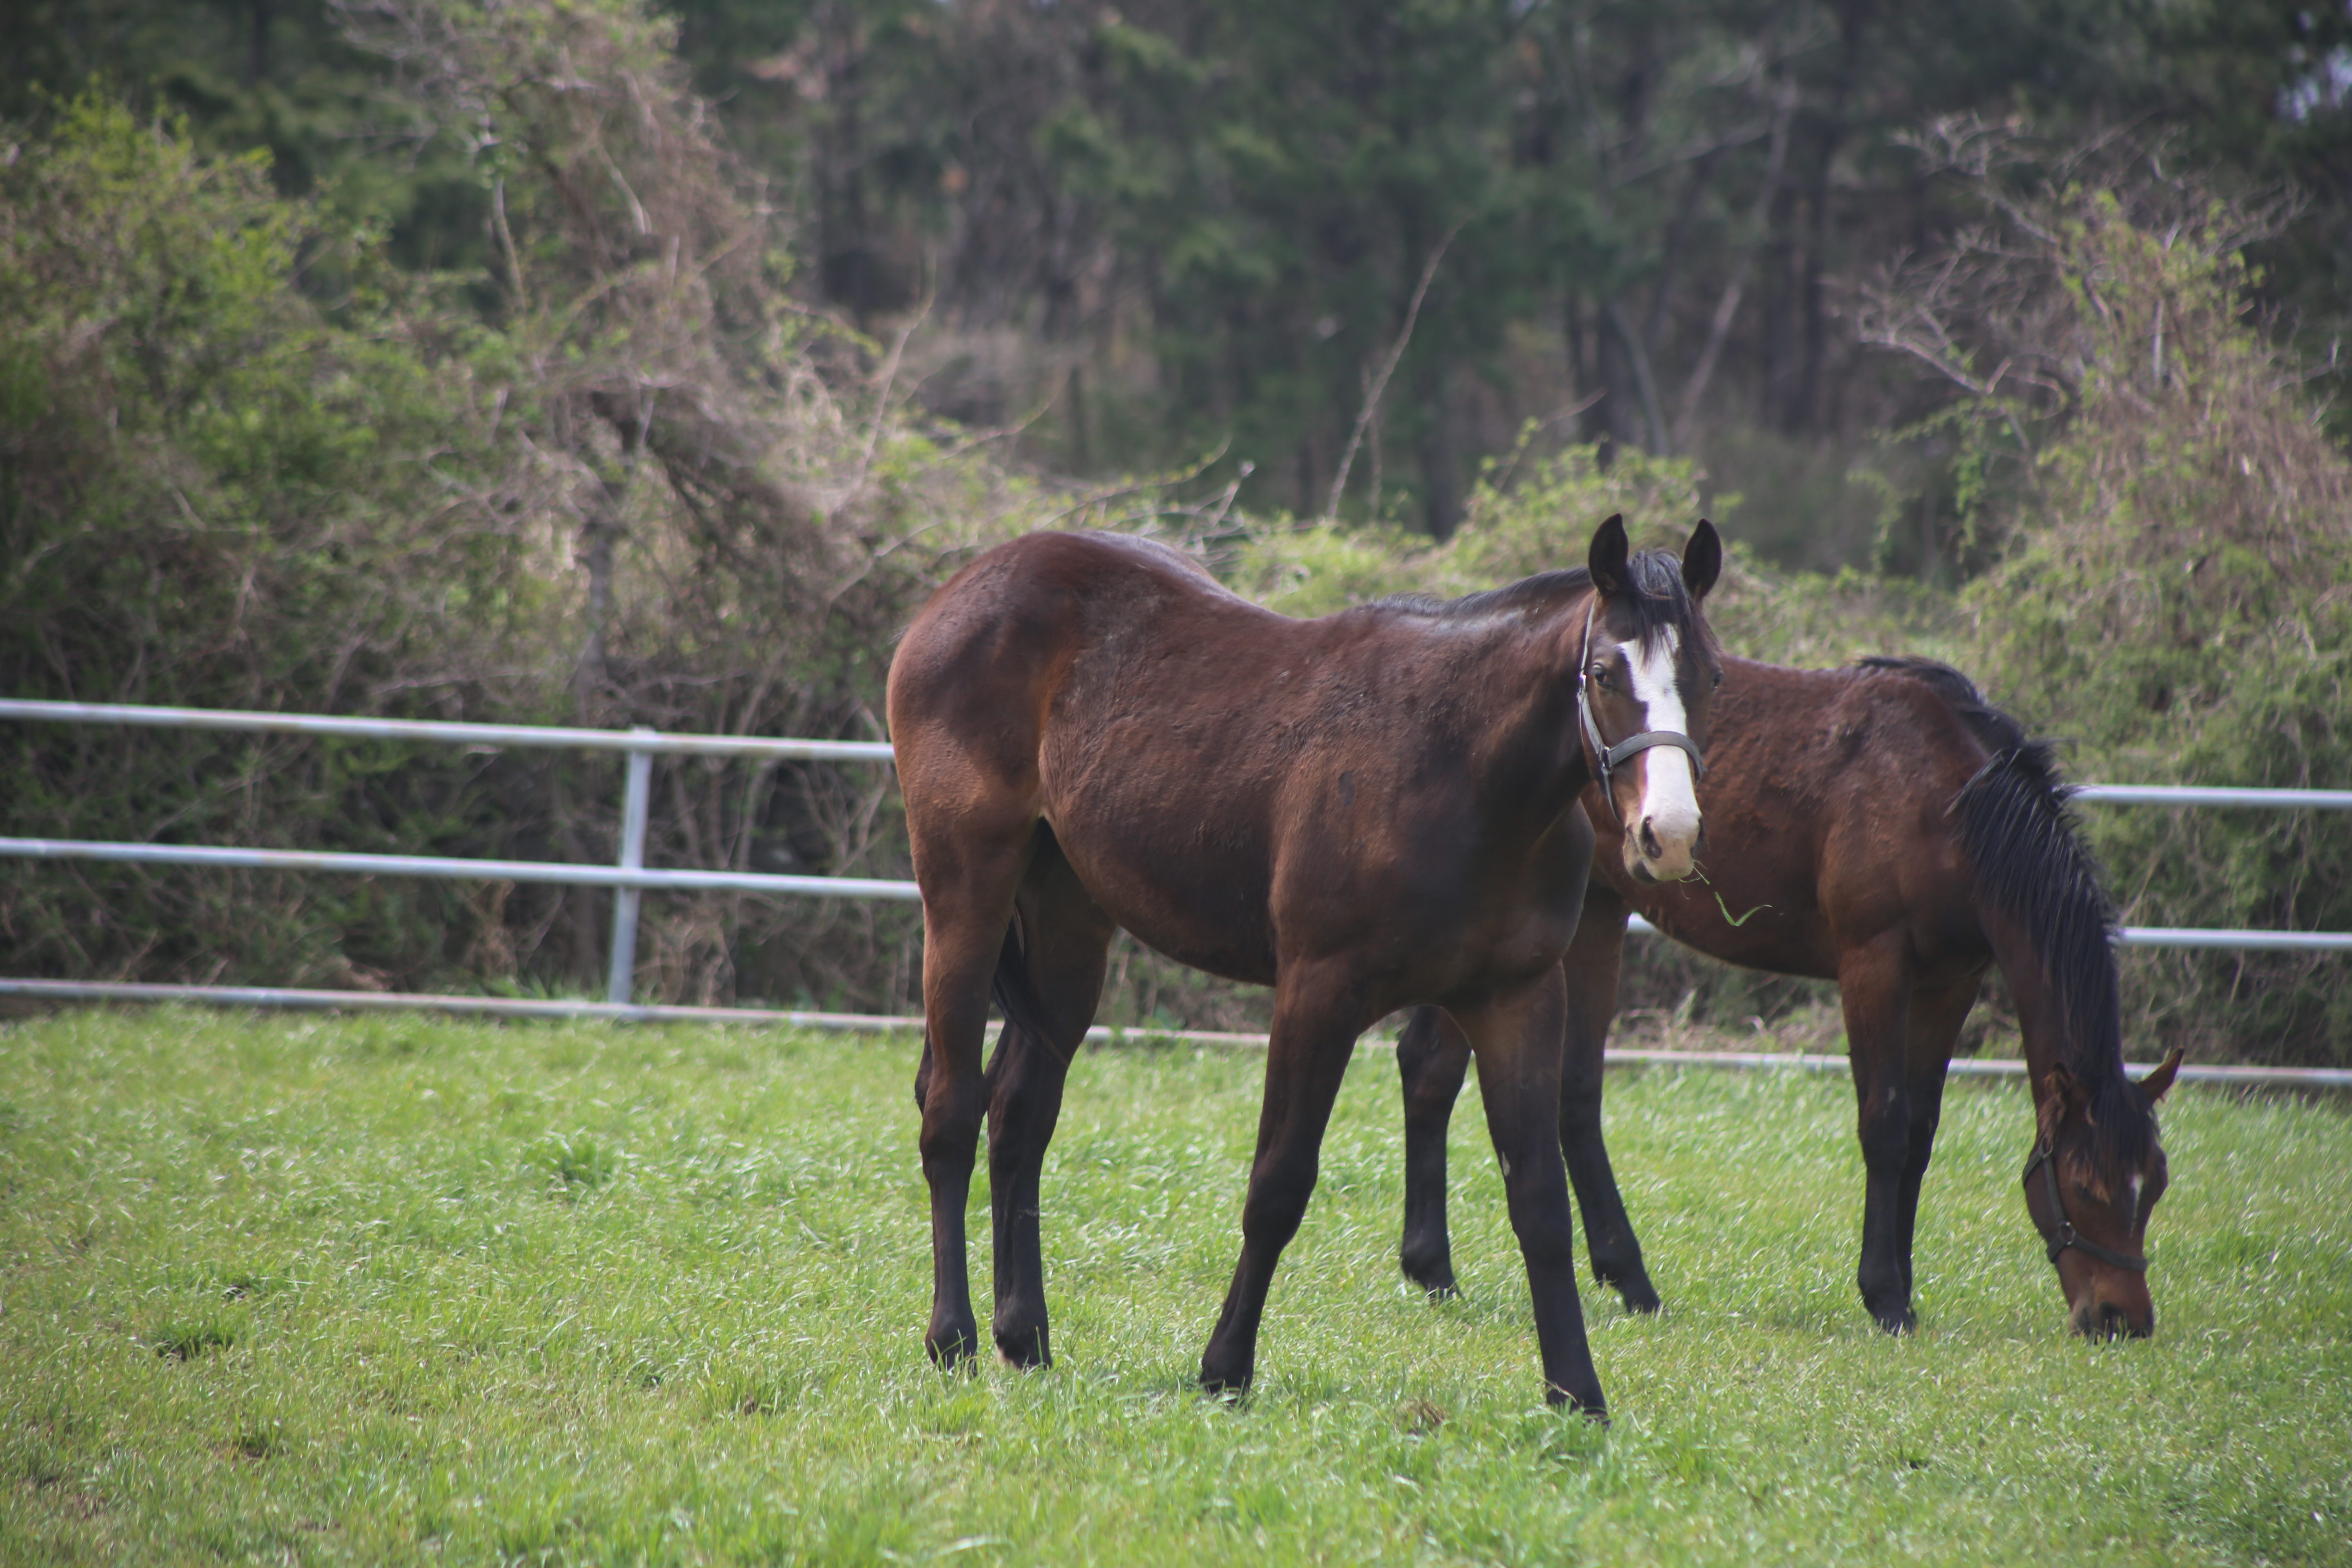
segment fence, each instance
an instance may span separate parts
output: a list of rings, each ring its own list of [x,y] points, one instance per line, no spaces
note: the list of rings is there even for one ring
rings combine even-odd
[[[0,856],[562,884],[615,889],[614,924],[605,1003],[257,988],[0,979],[0,994],[91,1000],[191,1000],[233,1005],[371,1008],[419,1007],[460,1014],[759,1022],[857,1029],[919,1027],[919,1020],[857,1015],[636,1005],[631,995],[639,901],[646,889],[920,900],[916,883],[903,880],[648,868],[643,865],[652,761],[657,755],[880,763],[893,760],[888,743],[779,738],[666,734],[642,728],[625,731],[0,700],[0,721],[62,721],[481,746],[525,746],[624,752],[627,757],[622,826],[615,864],[604,865],[0,837]],[[2094,784],[2081,787],[2074,799],[2089,804],[2287,809],[2352,809],[2352,791]],[[2352,952],[2352,933],[2126,927],[2116,936],[2123,945]],[[2183,1076],[2228,1081],[2316,1083],[2352,1088],[2352,1070],[2189,1068]],[[1183,1033],[1186,1039],[1262,1044],[1263,1036]],[[1610,1052],[1612,1061],[1663,1054],[1696,1063],[1706,1054]],[[2004,1071],[2015,1064],[1954,1062],[1955,1071]],[[1776,1057],[1756,1058],[1804,1067],[1843,1059]],[[1654,928],[1634,916],[1628,930],[1654,934]],[[1746,1064],[1746,1054],[1729,1053],[1726,1065]],[[1118,1032],[1097,1027],[1089,1037],[1109,1037]]]

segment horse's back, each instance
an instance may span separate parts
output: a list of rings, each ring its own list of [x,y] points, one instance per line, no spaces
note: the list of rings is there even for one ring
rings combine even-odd
[[[1052,695],[1090,644],[1148,627],[1161,636],[1181,635],[1187,605],[1224,611],[1245,606],[1187,556],[1149,541],[1109,534],[1043,532],[1026,535],[990,550],[956,574],[918,613],[893,658],[887,696],[891,730],[902,771],[943,745],[992,758],[1007,772],[1031,770]]]
[[[1979,968],[1990,954],[1975,907],[1974,877],[1949,808],[1960,791],[1990,755],[2007,717],[1990,708],[1959,672],[1927,661],[1887,661],[1830,672],[1841,684],[1823,717],[1814,760],[1823,803],[1816,872],[1819,901],[1831,937],[1843,950],[1899,934],[1923,970]]]
[[[1702,795],[1713,837],[1739,846],[1737,855],[1707,866],[1707,882],[1640,888],[1620,873],[1611,845],[1602,844],[1593,863],[1634,907],[1680,941],[1718,958],[1772,972],[1834,978],[1842,951],[1899,928],[1922,950],[1976,952],[1970,870],[1948,813],[1951,801],[1990,753],[1997,733],[1983,715],[2001,719],[1956,671],[1923,661],[1890,661],[1824,670],[1802,669],[1727,658],[1709,736],[1710,776]]]
[[[937,591],[910,625],[893,663],[893,688],[979,658],[1018,665],[1050,658],[1087,624],[1129,617],[1190,598],[1241,603],[1189,557],[1150,541],[1109,534],[1037,532],[986,551]]]

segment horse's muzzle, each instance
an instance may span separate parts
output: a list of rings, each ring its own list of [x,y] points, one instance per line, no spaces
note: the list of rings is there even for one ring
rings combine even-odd
[[[2149,1338],[2154,1333],[2155,1310],[2143,1284],[2137,1291],[2129,1288],[2140,1281],[2124,1281],[2126,1289],[2116,1294],[2101,1289],[2096,1280],[2070,1304],[2070,1327],[2074,1333],[2096,1341]]]
[[[1623,861],[1626,870],[1637,882],[1647,885],[1686,879],[1696,869],[1696,852],[1704,837],[1703,826],[1696,823],[1682,831],[1661,831],[1656,817],[1645,814],[1633,826],[1624,840]]]

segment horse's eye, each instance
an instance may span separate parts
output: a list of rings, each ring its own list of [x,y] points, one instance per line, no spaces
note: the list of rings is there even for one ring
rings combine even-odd
[[[1603,664],[1596,663],[1592,668],[1591,673],[1594,682],[1604,689],[1612,689],[1613,684],[1609,668]]]
[[[1719,689],[1724,680],[1723,673],[1718,669],[1713,673],[1711,684],[1713,688]]]

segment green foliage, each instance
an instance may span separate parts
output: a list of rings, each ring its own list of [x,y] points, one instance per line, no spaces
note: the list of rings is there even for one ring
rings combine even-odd
[[[341,219],[383,226],[390,254],[404,268],[423,271],[476,264],[482,254],[487,202],[469,176],[461,149],[421,138],[417,120],[380,91],[378,62],[341,37],[340,0],[21,0],[0,12],[0,55],[12,68],[0,79],[0,122],[35,120],[47,103],[98,83],[119,91],[135,106],[179,119],[200,153],[224,158],[265,152],[272,184],[283,195],[315,198]],[[306,288],[315,300],[337,297],[347,280],[317,262]]]
[[[2056,437],[2039,453],[2032,490],[2008,516],[2010,552],[1965,595],[1983,677],[2038,730],[2074,740],[2077,776],[2153,783],[2338,788],[2352,773],[2352,463],[2318,430],[2315,411],[2244,312],[2250,284],[2226,208],[2153,213],[2108,187],[2054,192],[2037,208],[2040,257],[2065,291],[2080,377]],[[2091,825],[2131,924],[2352,930],[2352,822],[2335,813],[2172,811],[2101,809]],[[2352,996],[2336,959],[2320,955],[2138,956],[2126,987],[2146,1034],[2253,1058],[2352,1062]]]
[[[1612,1151],[1670,1310],[1636,1320],[1595,1287],[1584,1303],[1613,1419],[1606,1429],[1542,1408],[1524,1274],[1473,1090],[1454,1119],[1453,1213],[1465,1297],[1432,1305],[1396,1274],[1402,1162],[1393,1062],[1366,1050],[1346,1076],[1323,1147],[1318,1191],[1266,1314],[1258,1387],[1237,1406],[1202,1400],[1192,1379],[1232,1265],[1265,1066],[1255,1052],[1089,1050],[1072,1070],[1047,1184],[1044,1234],[1057,1365],[936,1373],[919,1342],[930,1278],[909,1077],[914,1041],[644,1026],[488,1026],[417,1019],[418,1050],[384,1053],[362,1019],[80,1010],[0,1025],[0,1253],[11,1259],[0,1326],[0,1558],[12,1563],[515,1563],[1111,1562],[2042,1564],[2069,1552],[2119,1564],[2344,1563],[2352,1443],[2335,1399],[2352,1360],[2352,1167],[2341,1107],[2184,1087],[2163,1108],[2173,1182],[2148,1235],[2159,1326],[2152,1341],[2092,1346],[2074,1338],[2015,1184],[2032,1114],[2017,1084],[1954,1084],[1918,1218],[1919,1334],[1893,1341],[1869,1324],[1851,1281],[1862,1178],[1848,1083],[1800,1074],[1652,1070],[1611,1078]],[[565,1184],[528,1152],[583,1140],[631,1153],[625,1179]],[[985,1162],[975,1192],[974,1281],[987,1299]]]
[[[1534,455],[1537,430],[1529,426],[1510,458],[1487,465],[1467,503],[1463,528],[1444,543],[1433,543],[1425,534],[1326,521],[1302,526],[1271,526],[1252,535],[1242,547],[1235,584],[1270,607],[1293,616],[1318,616],[1391,594],[1423,593],[1449,597],[1493,587],[1536,573],[1584,564],[1593,528],[1612,511],[1625,513],[1640,544],[1675,548],[1699,514],[1696,471],[1687,460],[1651,458],[1636,450],[1604,467],[1593,447],[1569,447],[1544,458]]]
[[[1303,526],[1275,523],[1251,531],[1238,546],[1234,585],[1273,608],[1296,616],[1318,616],[1390,595],[1417,593],[1450,597],[1490,588],[1540,572],[1584,564],[1593,531],[1607,515],[1622,513],[1637,546],[1678,553],[1702,512],[1702,477],[1694,462],[1622,450],[1605,465],[1596,447],[1572,446],[1538,457],[1532,426],[1511,455],[1488,464],[1467,500],[1462,529],[1442,545],[1411,531],[1326,521]],[[1849,572],[1835,579],[1775,571],[1742,542],[1738,497],[1717,496],[1713,518],[1729,543],[1727,569],[1708,604],[1709,616],[1729,649],[1744,657],[1800,664],[1835,664],[1864,653],[1947,647],[1948,613],[1931,591]]]
[[[13,695],[204,706],[796,733],[874,734],[890,633],[954,562],[1036,500],[970,447],[915,426],[858,372],[854,340],[809,333],[781,296],[772,222],[677,91],[661,27],[619,5],[370,8],[370,40],[409,65],[408,106],[426,125],[490,127],[478,170],[502,218],[488,273],[419,281],[391,268],[383,236],[272,188],[264,159],[206,157],[181,122],[145,124],[93,90],[19,133],[0,189],[0,680]],[[43,836],[594,860],[611,856],[618,765],[609,758],[464,756],[432,749],[25,727],[6,763],[10,831]],[[0,875],[0,910],[23,972],[377,985],[583,983],[600,969],[607,900],[542,890],[11,864]],[[712,900],[648,902],[647,990],[711,999],[749,994],[900,1005],[912,973],[912,922],[886,913]],[[658,770],[654,861],[904,873],[883,779],[869,769],[715,770],[690,763]],[[325,265],[345,284],[332,310],[311,302],[304,282]],[[467,308],[484,291],[501,302],[495,321]]]
[[[1884,310],[1885,339],[1934,360],[1972,395],[1917,430],[1952,440],[1964,550],[1990,567],[1957,600],[1903,579],[1780,574],[1741,548],[1731,511],[1732,563],[1709,611],[1728,648],[1746,657],[1819,667],[1873,651],[1918,651],[1958,664],[2036,731],[2072,742],[2077,778],[2336,788],[2352,773],[2352,463],[2331,444],[2280,355],[2246,318],[2245,218],[2193,185],[2125,170],[2119,182],[1992,199],[2000,229],[1966,242],[1956,265],[1934,264],[1948,291]],[[1623,510],[1648,543],[1672,547],[1697,501],[1692,467],[1625,457],[1605,470],[1590,447],[1497,467],[1479,484],[1461,532],[1438,547],[1401,533],[1328,523],[1256,535],[1243,549],[1237,581],[1273,606],[1306,615],[1401,591],[1456,595],[1580,559],[1594,521]],[[2339,814],[2099,809],[2086,817],[2128,924],[2352,930],[2352,823]],[[2352,1001],[2336,956],[2140,952],[2125,959],[2135,1037],[2223,1057],[2329,1062],[2352,1061]],[[1633,1000],[1661,1005],[1704,996],[1713,1015],[1773,1005],[1747,985],[1726,985],[1661,948],[1633,959]],[[2006,393],[1965,330],[1919,328],[1941,312],[1966,322],[2039,388],[2032,396]]]
[[[270,189],[266,158],[205,159],[179,123],[145,124],[95,92],[63,104],[0,174],[0,686],[16,695],[250,709],[350,707],[428,662],[494,664],[520,599],[525,542],[479,495],[480,445],[464,383],[436,372],[392,304],[404,287],[375,260],[374,240]],[[383,759],[362,749],[157,734],[100,736],[23,730],[1,785],[17,831],[79,838],[173,834],[214,841],[386,847],[428,840],[467,817],[471,764],[425,766],[401,791],[420,818],[388,831],[380,818]],[[143,951],[166,966],[228,961],[296,977],[350,971],[320,948],[328,925],[341,927],[353,954],[415,949],[417,929],[446,919],[442,893],[352,888],[288,905],[277,878],[100,872],[73,879],[98,892],[95,908],[60,905],[56,878],[13,862],[0,877],[0,904],[22,964],[89,973]],[[339,256],[353,286],[340,311],[321,311],[298,286],[305,264]],[[237,919],[241,899],[277,902],[283,919]]]

